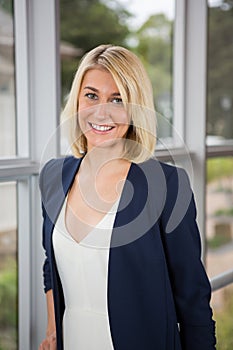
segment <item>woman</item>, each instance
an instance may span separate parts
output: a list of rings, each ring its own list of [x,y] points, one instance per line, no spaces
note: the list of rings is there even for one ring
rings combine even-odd
[[[43,228],[43,243],[46,253],[44,268],[44,279],[48,310],[47,338],[40,344],[40,349],[90,350],[94,349],[109,350],[153,350],[215,350],[214,323],[210,306],[210,285],[200,258],[200,238],[195,220],[196,210],[188,179],[184,170],[158,162],[153,157],[156,138],[156,125],[151,84],[139,59],[125,48],[102,44],[86,54],[76,73],[64,113],[71,130],[71,142],[74,156],[49,161],[43,168],[40,177],[44,223]]]

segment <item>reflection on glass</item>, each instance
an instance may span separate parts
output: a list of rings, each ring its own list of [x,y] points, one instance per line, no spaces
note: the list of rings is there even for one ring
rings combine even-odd
[[[0,157],[13,156],[16,154],[16,136],[15,127],[16,129],[15,120],[15,88],[14,65],[14,44],[13,21],[13,1],[7,0],[1,0],[0,3]]]
[[[0,183],[0,350],[17,350],[18,327],[17,299],[18,292],[17,285],[17,234],[16,199],[16,183]]]
[[[208,76],[208,82],[207,101],[208,105],[207,124],[207,142],[209,145],[226,143],[226,141],[233,138],[233,81],[232,77],[233,75],[232,43],[233,23],[232,19],[233,15],[233,4],[231,0],[209,0],[208,33]]]
[[[134,51],[142,60],[147,70],[153,85],[158,122],[158,137],[172,137],[171,127],[173,110],[172,79],[173,29],[173,24],[175,16],[175,0],[169,0],[165,2],[152,1],[148,0],[141,1],[131,0],[120,0],[116,2],[108,0],[101,0],[93,2],[86,0],[81,1],[71,0],[60,0],[60,15],[61,41],[60,46],[61,60],[62,94],[62,106],[70,89],[72,80],[81,56],[92,48],[103,43],[110,43],[124,46]],[[64,149],[63,138],[61,141],[61,148]]]
[[[214,292],[212,298],[212,302],[214,314],[214,319],[216,320],[217,350],[233,350],[233,336],[232,338],[233,330],[233,324],[232,320],[233,310],[233,285],[229,285],[229,286]]]
[[[206,214],[206,230],[208,251],[207,252],[207,265],[209,276],[215,276],[233,267],[233,189],[233,157],[220,157],[218,158],[214,158],[208,159],[207,166],[207,191]]]
[[[207,267],[207,272],[210,278],[211,278],[233,268],[233,180],[233,157],[220,157],[208,159],[207,164],[207,181],[206,204],[206,224],[207,246],[207,255],[206,259]],[[212,293],[212,305],[214,312],[214,318],[217,323],[217,350],[231,350],[233,347],[233,337],[232,339],[233,329],[232,317],[233,311],[233,284]]]

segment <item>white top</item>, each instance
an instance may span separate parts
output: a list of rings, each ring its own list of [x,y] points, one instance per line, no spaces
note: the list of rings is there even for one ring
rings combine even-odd
[[[98,349],[105,350],[109,350],[113,349],[112,341],[110,331],[107,306],[107,285],[108,267],[109,249],[112,230],[115,218],[118,201],[114,204],[113,208],[109,211],[95,228],[79,243],[75,241],[67,230],[65,223],[66,204],[68,200],[65,200],[54,229],[53,236],[53,242],[55,257],[60,278],[62,283],[66,307],[63,320],[63,328],[64,350],[94,350]]]

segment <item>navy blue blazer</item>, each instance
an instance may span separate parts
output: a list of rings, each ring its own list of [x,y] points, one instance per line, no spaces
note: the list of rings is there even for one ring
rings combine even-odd
[[[212,311],[209,305],[211,291],[209,282],[200,258],[201,250],[200,237],[196,222],[196,209],[188,178],[184,170],[152,159],[140,164],[132,163],[123,189],[113,228],[109,253],[108,282],[107,298],[110,328],[114,350],[215,350],[215,324],[212,318]],[[43,245],[46,253],[46,257],[43,269],[44,277],[45,293],[52,288],[54,297],[57,338],[57,350],[63,350],[62,327],[62,322],[65,305],[62,287],[56,265],[52,242],[52,234],[55,223],[65,198],[73,182],[82,159],[71,157],[50,160],[43,168],[40,175],[40,184],[42,199],[43,221]]]

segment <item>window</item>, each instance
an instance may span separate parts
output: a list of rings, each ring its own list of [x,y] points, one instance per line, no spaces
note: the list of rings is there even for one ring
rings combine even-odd
[[[169,0],[165,2],[137,1],[131,1],[121,0],[117,2],[109,1],[94,1],[96,2],[68,0],[70,1],[60,0],[60,26],[61,30],[60,34],[61,38],[60,46],[61,62],[62,106],[70,88],[73,77],[76,70],[81,56],[92,48],[103,43],[110,43],[127,47],[136,53],[142,60],[152,82],[158,122],[158,135],[159,139],[164,138],[172,139],[173,109],[173,41],[174,34],[173,27],[175,16],[175,0]],[[62,136],[61,143],[61,147],[64,153],[66,143]]]
[[[217,322],[217,329],[218,349],[231,349],[233,345],[232,338],[233,327],[231,318],[233,307],[232,290],[233,292],[232,279],[233,272],[232,267],[233,245],[233,105],[233,82],[232,78],[233,68],[232,54],[233,6],[232,1],[226,0],[208,0],[208,59],[207,72],[207,134],[206,139],[207,149],[206,172],[207,176],[206,191],[206,261],[208,273],[212,280],[212,285],[215,290],[212,297],[212,304],[214,312],[214,317]],[[219,285],[220,289],[214,288]]]
[[[0,182],[0,284],[0,346],[2,350],[10,349],[13,350],[18,348],[18,250],[17,245],[18,241],[17,228],[17,187],[16,182]],[[14,53],[15,49],[14,40],[14,14],[13,1],[3,1],[0,2],[0,111],[0,158],[4,159],[16,156],[17,151],[16,128],[15,91],[15,64]]]
[[[15,69],[14,58],[14,34],[13,11],[13,1],[1,1],[0,4],[0,111],[1,109],[0,118],[0,157],[12,156],[16,156],[16,124],[15,101],[15,77],[14,73]]]
[[[208,32],[208,94],[207,101],[208,105],[207,124],[207,144],[211,145],[215,144],[219,145],[228,143],[233,140],[233,78],[232,80],[233,65],[232,54],[233,56],[232,39],[233,23],[232,19],[233,11],[232,1],[226,0],[221,1],[209,1]]]
[[[232,323],[233,301],[233,286],[232,284],[214,292],[213,295],[214,317],[216,321],[217,349],[222,350],[231,350],[233,346],[232,329],[233,331]]]
[[[206,234],[208,251],[207,252],[207,264],[210,277],[213,277],[232,268],[233,240],[233,157],[220,157],[216,158],[211,158],[207,160],[207,189],[206,218]]]
[[[220,279],[225,273],[229,273],[232,269],[233,243],[233,157],[216,157],[207,159],[207,173],[206,196],[206,238],[207,242],[206,261],[207,270],[208,274],[211,279]],[[212,296],[212,305],[214,312],[214,316],[217,323],[217,329],[218,349],[231,349],[232,345],[232,332],[233,330],[231,318],[233,307],[233,301],[232,296],[233,286],[231,284],[215,291]],[[226,285],[223,281],[223,286]]]
[[[0,196],[1,200],[0,205],[0,311],[0,346],[1,350],[16,350],[18,341],[18,294],[18,268],[17,255],[18,251],[17,246],[17,230],[16,183],[14,182],[9,182],[5,183],[0,183]]]
[[[29,81],[28,46],[29,36],[27,32],[28,25],[26,7],[26,1],[0,0],[0,7],[0,124],[0,236],[0,350],[30,349],[30,322],[32,313],[30,309],[31,304],[31,266],[30,257],[31,239],[36,229],[32,230],[31,218],[35,216],[36,196],[30,203],[30,194],[36,192],[38,184],[34,179],[33,175],[38,173],[38,166],[35,161],[35,150],[38,143],[35,138],[35,124],[32,116],[36,113],[31,113],[31,121],[30,130],[34,137],[34,144],[29,145]],[[30,107],[33,103],[33,92],[30,90]],[[33,148],[34,159],[30,158],[30,153]]]
[[[212,146],[217,146],[232,145],[233,135],[233,116],[232,112],[233,90],[233,82],[231,78],[233,70],[232,51],[232,35],[233,25],[232,21],[233,7],[232,1],[223,0],[221,1],[209,1],[208,16],[208,66],[207,75],[208,81],[207,100],[208,104],[207,125],[207,145]],[[233,152],[232,146],[226,150],[216,147],[214,154],[210,152],[212,147],[208,147],[207,172],[206,224],[207,246],[207,257],[208,269],[211,276],[214,276],[232,268],[231,256],[232,252],[233,228]]]
[[[187,152],[191,152],[195,196],[198,207],[199,225],[203,234],[203,242],[207,241],[205,252],[208,272],[211,279],[231,268],[233,263],[227,260],[232,248],[232,238],[230,234],[232,206],[230,194],[232,190],[232,173],[226,172],[227,164],[232,168],[232,131],[232,53],[231,49],[232,25],[232,0],[209,0],[208,17],[206,19],[207,1],[186,0],[146,1],[110,0],[89,1],[85,0],[62,0],[49,2],[34,0],[0,0],[0,200],[0,233],[0,349],[37,349],[45,334],[46,322],[46,311],[41,268],[44,257],[41,245],[41,213],[38,183],[38,170],[41,162],[59,155],[59,136],[54,134],[58,123],[60,93],[61,89],[61,105],[63,105],[80,58],[89,49],[103,42],[110,42],[129,47],[141,57],[154,85],[155,101],[159,123],[159,138],[162,146],[167,144],[170,148],[168,153],[158,150],[159,158],[166,161],[177,155],[180,165],[187,169]],[[214,312],[219,323],[218,337],[224,340],[218,346],[232,348],[232,326],[224,326],[232,314],[231,303],[232,286],[230,285],[213,293]],[[187,144],[186,152],[173,148],[175,131]],[[206,238],[205,233],[205,189],[204,170],[207,155],[207,181]],[[207,135],[205,134],[206,76],[206,67],[208,71],[207,112]],[[208,61],[206,66],[206,25],[208,23]],[[61,150],[65,149],[64,137],[61,137]],[[58,47],[61,55],[61,72],[59,66]],[[57,27],[60,15],[60,33]]]

